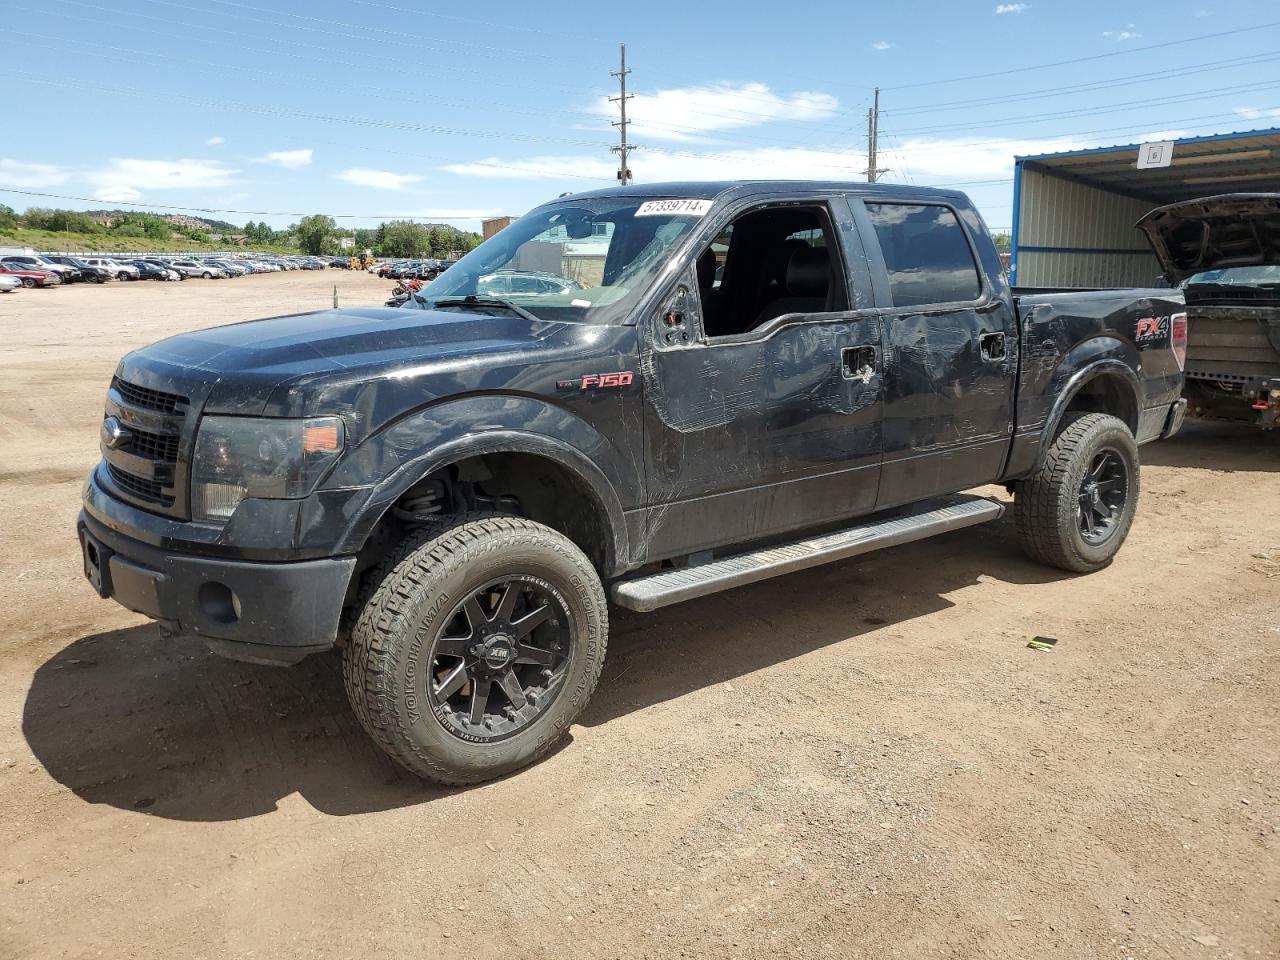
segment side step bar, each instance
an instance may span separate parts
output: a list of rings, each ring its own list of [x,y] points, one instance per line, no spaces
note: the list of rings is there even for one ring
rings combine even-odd
[[[970,495],[957,495],[928,503],[928,510],[867,522],[845,529],[700,564],[617,582],[611,587],[612,598],[618,605],[642,612],[803,569],[918,540],[1000,518],[1005,508],[999,501]]]

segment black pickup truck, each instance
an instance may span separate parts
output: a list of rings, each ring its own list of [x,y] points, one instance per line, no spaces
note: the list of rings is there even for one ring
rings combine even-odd
[[[1017,528],[1030,556],[1072,572],[1094,571],[1110,562],[1129,530],[1139,495],[1138,445],[1179,429],[1185,318],[1178,291],[1140,290],[1018,297],[1010,290],[988,231],[963,193],[909,187],[835,183],[661,183],[564,197],[537,208],[470,253],[402,308],[348,309],[278,317],[177,336],[125,356],[108,388],[99,462],[86,481],[79,527],[86,576],[99,593],[235,658],[284,664],[341,645],[347,692],[371,737],[410,771],[446,783],[477,783],[541,756],[582,710],[600,675],[608,635],[608,600],[640,611],[1000,517],[1002,502],[958,492],[996,482],[1014,491]],[[570,282],[493,297],[484,279],[500,271],[560,275]]]

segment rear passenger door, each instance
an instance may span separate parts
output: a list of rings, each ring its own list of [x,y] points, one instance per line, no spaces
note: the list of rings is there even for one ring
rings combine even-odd
[[[981,269],[977,239],[985,229],[975,215],[942,201],[895,200],[883,195],[851,202],[869,254],[877,303],[884,306],[885,341],[883,431],[883,471],[876,508],[890,507],[991,482],[1001,475],[1010,440],[1019,336],[1000,269]]]

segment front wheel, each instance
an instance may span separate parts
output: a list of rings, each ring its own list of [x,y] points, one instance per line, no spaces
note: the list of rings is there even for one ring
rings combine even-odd
[[[354,710],[367,732],[395,761],[419,776],[448,785],[475,784],[514,771],[545,755],[584,708],[599,678],[607,646],[608,618],[604,592],[596,572],[580,549],[560,533],[523,518],[484,513],[446,518],[409,536],[367,579],[364,598],[344,656],[345,685]]]
[[[1053,439],[1041,468],[1029,478],[1018,483],[1015,492],[1015,518],[1023,550],[1035,560],[1073,572],[1092,572],[1108,565],[1121,547],[1131,527],[1139,496],[1139,461],[1137,444],[1127,425],[1114,416],[1087,412],[1069,421]]]
[[[33,288],[37,285],[35,279],[30,277],[25,277],[20,279],[24,287],[29,288],[27,289]]]

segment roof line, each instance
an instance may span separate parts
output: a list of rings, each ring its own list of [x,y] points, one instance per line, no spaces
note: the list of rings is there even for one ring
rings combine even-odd
[[[1122,151],[1140,148],[1141,143],[1130,143],[1103,147],[1085,148],[1077,150],[1031,155],[1015,155],[1015,163]],[[1171,141],[1176,145],[1184,145],[1280,134],[1280,127],[1181,138]]]

